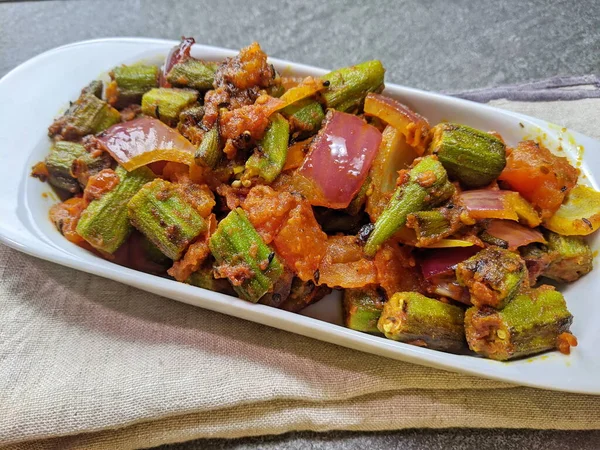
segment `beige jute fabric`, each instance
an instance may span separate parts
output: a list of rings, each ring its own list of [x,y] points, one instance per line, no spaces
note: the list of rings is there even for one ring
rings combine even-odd
[[[378,430],[417,427],[476,427],[600,429],[600,397],[541,391],[432,369],[377,357],[185,305],[110,281],[35,259],[0,245],[0,443],[14,448],[129,448],[144,447],[202,437],[235,437],[286,432],[292,430]],[[584,100],[567,103],[510,103],[498,100],[497,106],[532,114],[600,139],[600,100]]]

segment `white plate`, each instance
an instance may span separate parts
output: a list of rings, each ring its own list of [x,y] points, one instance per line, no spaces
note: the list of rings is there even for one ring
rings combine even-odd
[[[65,240],[48,221],[48,209],[55,200],[41,194],[48,191],[48,186],[29,176],[31,166],[44,158],[48,151],[47,127],[68,102],[77,98],[81,88],[116,65],[144,60],[159,60],[178,42],[152,39],[115,38],[82,42],[58,48],[38,56],[19,66],[0,80],[0,96],[2,107],[0,111],[0,240],[13,248],[46,260],[105,277],[183,302],[340,345],[391,358],[535,387],[600,395],[600,302],[595,298],[600,292],[600,280],[595,272],[564,289],[569,308],[575,317],[572,329],[580,342],[569,357],[555,352],[520,361],[503,363],[470,356],[448,354],[392,341],[350,330],[331,322],[339,321],[339,303],[334,296],[308,309],[309,317],[243,301],[235,298],[121,267],[97,257]],[[386,93],[403,101],[434,123],[444,120],[458,121],[478,128],[497,130],[511,145],[524,138],[545,133],[546,143],[555,150],[561,143],[565,153],[575,158],[578,152],[575,142],[585,147],[585,158],[582,170],[586,181],[594,185],[592,173],[600,173],[600,143],[577,133],[563,132],[561,128],[533,118],[466,101],[394,85],[387,85]],[[193,56],[211,60],[233,55],[234,51],[196,45],[193,49]],[[324,70],[273,59],[276,68],[304,75],[321,75]]]

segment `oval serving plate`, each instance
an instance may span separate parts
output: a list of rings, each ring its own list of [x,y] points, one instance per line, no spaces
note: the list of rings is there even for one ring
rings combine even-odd
[[[56,201],[48,192],[48,186],[29,176],[31,165],[44,158],[50,146],[46,128],[69,101],[77,98],[81,88],[119,64],[146,61],[160,61],[177,42],[152,39],[117,38],[81,42],[54,49],[36,57],[16,68],[0,80],[0,98],[2,102],[0,113],[0,240],[15,249],[43,259],[114,280],[179,301],[354,349],[404,361],[540,388],[600,395],[600,326],[600,302],[595,301],[593,293],[600,293],[600,278],[594,272],[564,289],[569,309],[575,317],[572,330],[580,342],[569,357],[555,352],[513,362],[503,363],[470,356],[449,354],[409,345],[354,331],[338,325],[340,318],[339,296],[332,295],[306,310],[300,315],[257,304],[125,268],[99,258],[64,239],[48,220],[48,208]],[[520,140],[542,135],[550,149],[559,148],[574,160],[582,146],[586,149],[581,179],[595,187],[594,174],[600,175],[600,142],[534,118],[446,96],[388,84],[385,93],[399,99],[435,123],[444,120],[451,120],[479,128],[499,131],[510,146]],[[281,71],[302,75],[322,75],[328,71],[272,58],[271,62]],[[208,60],[217,60],[234,55],[235,51],[195,45],[191,55]],[[591,241],[592,248],[597,248],[598,240],[595,236]]]

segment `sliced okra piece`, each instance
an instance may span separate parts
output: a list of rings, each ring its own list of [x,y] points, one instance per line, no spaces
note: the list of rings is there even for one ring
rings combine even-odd
[[[559,336],[568,332],[573,317],[568,310],[562,294],[550,286],[542,286],[536,289],[520,293],[502,311],[487,307],[480,308],[472,307],[467,310],[465,317],[465,328],[466,336],[470,349],[488,358],[502,361],[534,354],[553,349],[558,348],[559,344]]]
[[[129,221],[127,205],[131,199],[143,186],[154,178],[153,172],[146,167],[141,167],[129,173],[119,165],[115,171],[119,179],[118,185],[98,199],[92,201],[82,214],[76,229],[77,233],[98,250],[113,254],[125,241],[133,229]]]
[[[455,271],[458,282],[469,289],[472,304],[476,306],[490,306],[494,308],[501,309],[507,305],[517,294],[522,288],[528,286],[528,275],[525,263],[517,253],[497,247],[488,247],[465,261],[458,264]]]
[[[434,156],[428,156],[423,158],[409,171],[407,181],[398,187],[387,205],[375,223],[374,227],[364,248],[364,252],[369,256],[373,256],[379,247],[406,223],[408,214],[418,211],[428,210],[442,203],[451,197],[456,189],[448,180],[447,173],[439,161]]]
[[[429,211],[419,211],[409,214],[407,221],[407,226],[414,229],[419,241],[429,241],[443,238],[451,234],[453,231],[452,223],[447,214],[439,210],[433,210]]]
[[[460,307],[429,298],[415,292],[400,292],[393,295],[385,304],[377,325],[379,329],[387,338],[411,344],[449,352],[459,352],[466,347],[464,327],[464,312]]]
[[[103,82],[100,80],[94,80],[84,88],[82,90],[81,94],[90,94],[95,96],[100,99],[102,99],[103,91]]]
[[[141,106],[142,113],[156,118],[171,126],[177,125],[178,120],[181,112],[196,102],[198,98],[198,92],[193,90],[170,88],[154,88],[143,94]]]
[[[212,264],[209,263],[204,265],[195,272],[191,274],[185,282],[194,286],[213,291],[229,295],[235,295],[235,292],[229,282],[225,279],[219,278],[220,279],[215,278]]]
[[[433,138],[429,148],[429,152],[438,156],[439,160],[447,171],[451,178],[456,179],[469,188],[473,188],[485,186],[496,180],[506,165],[506,146],[500,139],[493,135],[464,125],[449,123],[441,123],[432,129]]]
[[[189,58],[184,61],[178,63],[173,66],[167,75],[167,81],[172,85],[176,87],[184,87],[191,88],[203,91],[208,90],[213,88],[214,77],[217,67],[217,63],[205,62],[193,58]]]
[[[150,90],[158,86],[158,79],[159,71],[158,67],[151,65],[135,64],[133,65],[125,65],[116,67],[111,71],[111,76],[117,87],[117,97],[115,105],[120,108],[126,107],[130,104],[139,104],[144,94]]]
[[[291,133],[295,135],[299,139],[304,139],[316,133],[321,127],[322,122],[325,117],[322,106],[316,100],[306,99],[285,107],[282,111],[288,118],[290,125]]]
[[[257,175],[269,183],[273,182],[277,177],[284,166],[287,155],[289,136],[289,123],[281,114],[277,113],[272,116],[270,125],[267,129],[264,136],[258,144],[258,148],[255,152],[246,162],[246,172],[251,176]]]
[[[377,327],[377,324],[382,312],[385,301],[385,295],[372,288],[362,288],[360,289],[348,289],[344,290],[343,304],[344,308],[344,322],[347,327],[354,330],[370,333],[379,334],[380,332]]]
[[[206,222],[193,206],[187,202],[175,184],[161,179],[157,179],[143,186],[130,200],[128,206],[129,217],[132,225],[148,238],[163,254],[173,260],[178,260],[193,240],[207,229]]]
[[[101,100],[93,94],[85,93],[74,103],[71,106],[64,115],[55,121],[49,128],[49,135],[52,137],[56,135],[60,135],[67,140],[76,140],[88,134],[96,134],[119,122],[120,120],[120,113],[106,102]]]
[[[75,194],[81,191],[81,187],[77,180],[72,174],[72,166],[75,161],[86,154],[87,152],[84,146],[77,143],[66,141],[58,141],[53,146],[49,154],[45,159],[45,163],[49,173],[48,182],[56,188]]]
[[[383,89],[384,76],[385,70],[379,60],[372,60],[352,66],[339,69],[329,73],[321,77],[327,85],[326,89],[322,94],[323,99],[326,107],[335,109],[341,111],[350,111],[360,108],[363,103],[366,96],[369,92],[378,92]]]
[[[243,299],[255,303],[259,301],[266,293],[273,292],[275,284],[284,273],[284,267],[280,259],[272,249],[266,245],[241,208],[236,208],[220,221],[217,229],[210,239],[210,249],[218,265],[215,269],[220,276],[228,278],[237,294]]]
[[[214,124],[216,125],[209,131],[205,133],[199,146],[195,154],[195,161],[196,165],[213,169],[216,167],[221,159],[222,153],[220,146],[220,139],[219,135],[218,124]]]
[[[551,258],[551,262],[542,275],[553,280],[561,282],[571,282],[575,281],[592,270],[593,260],[593,255],[589,246],[582,236],[563,236],[553,232],[549,231],[545,233],[547,242],[547,248]]]

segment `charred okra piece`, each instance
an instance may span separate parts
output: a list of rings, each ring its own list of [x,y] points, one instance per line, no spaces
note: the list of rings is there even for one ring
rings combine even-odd
[[[167,75],[167,81],[172,85],[176,87],[185,87],[200,90],[208,90],[213,88],[214,77],[217,66],[215,63],[208,63],[193,58],[189,58],[184,61],[178,63],[173,66]]]
[[[120,121],[120,113],[108,104],[92,94],[85,93],[74,103],[71,106],[63,116],[58,119],[49,127],[49,136],[61,135],[65,140],[75,140],[89,134],[96,134],[117,123]]]
[[[363,251],[369,256],[373,256],[381,245],[406,223],[408,214],[418,211],[428,210],[449,199],[455,191],[454,187],[448,180],[446,171],[438,160],[432,156],[422,158],[409,172],[407,181],[398,187],[387,205],[377,220]]]
[[[466,336],[470,349],[488,358],[502,361],[534,354],[557,348],[560,335],[569,331],[572,320],[572,316],[569,312],[562,294],[550,286],[542,286],[531,291],[520,293],[503,309],[499,311],[488,307],[480,308],[472,307],[467,310],[465,317],[465,328]]]
[[[164,254],[172,260],[178,260],[193,240],[199,235],[206,230],[206,222],[193,206],[187,202],[175,184],[161,179],[157,179],[142,187],[130,200],[128,206],[129,217],[133,226],[141,232]]]
[[[283,113],[287,116],[290,124],[291,131],[299,139],[304,139],[316,133],[320,128],[325,117],[322,106],[317,101],[308,99],[290,105],[283,109]]]
[[[393,295],[385,304],[377,325],[378,328],[387,338],[411,344],[449,352],[458,352],[465,348],[464,319],[464,312],[460,307],[429,298],[415,292],[400,292]]]
[[[407,221],[407,226],[414,229],[416,233],[418,241],[426,243],[444,238],[452,234],[453,230],[451,219],[443,212],[439,210],[432,210],[430,211],[419,211],[409,214]]]
[[[220,142],[218,126],[216,123],[215,125],[211,130],[204,134],[202,141],[195,154],[195,161],[196,165],[213,169],[217,166],[221,158],[222,154],[220,147]]]
[[[299,278],[295,277],[292,282],[290,293],[288,297],[279,307],[282,309],[293,312],[298,312],[311,304],[315,303],[320,300],[325,296],[331,293],[331,289],[325,285],[316,286],[313,281],[303,281]]]
[[[91,202],[81,216],[76,229],[77,233],[94,247],[107,253],[114,253],[125,241],[133,229],[129,221],[127,205],[131,199],[143,186],[154,178],[153,172],[145,166],[129,172],[119,166],[115,171],[120,180],[116,187],[106,193],[100,198]]]
[[[527,286],[528,275],[525,263],[518,254],[498,247],[488,247],[465,261],[458,264],[456,268],[456,274],[458,282],[469,289],[472,304],[478,307],[486,306],[501,309],[507,305],[517,294],[521,288]]]
[[[376,289],[368,288],[362,289],[348,289],[344,290],[343,304],[344,310],[344,322],[346,326],[351,329],[363,332],[379,334],[380,332],[376,326],[384,308],[385,296],[379,293]]]
[[[182,111],[179,116],[179,125],[197,125],[201,123],[205,113],[205,110],[203,106],[194,106],[187,108]]]
[[[481,187],[489,184],[499,176],[506,164],[506,146],[501,140],[491,134],[464,125],[449,123],[442,123],[432,129],[433,138],[429,149],[430,153],[438,156],[439,160],[452,178],[457,180],[467,187],[472,188]]]
[[[294,278],[294,273],[285,266],[283,273],[273,285],[273,290],[265,294],[259,301],[258,303],[278,308],[286,301],[289,296]]]
[[[159,71],[156,66],[139,64],[135,64],[126,66],[125,65],[114,68],[111,73],[111,77],[116,84],[117,88],[117,99],[115,105],[120,108],[122,108],[130,104],[139,104],[144,94],[150,90],[158,86],[158,77]]]
[[[548,231],[545,236],[547,240],[547,247],[552,260],[548,268],[543,272],[543,276],[561,282],[572,282],[578,279],[592,270],[593,255],[589,246],[581,236],[563,236],[553,232]]]
[[[142,113],[156,118],[171,126],[175,125],[178,121],[179,115],[182,111],[196,102],[198,98],[198,92],[192,90],[169,88],[154,88],[144,94],[142,98]]]
[[[103,89],[103,82],[100,80],[93,80],[92,82],[83,89],[82,88],[81,94],[90,94],[100,99],[102,99]]]
[[[268,183],[272,183],[279,174],[284,166],[287,154],[289,137],[289,126],[288,122],[282,115],[277,113],[272,116],[270,125],[267,129],[264,136],[259,143],[257,151],[246,161],[246,173],[250,176],[258,175]]]
[[[229,295],[235,295],[230,283],[224,279],[215,279],[212,265],[208,264],[203,266],[198,270],[189,276],[185,283],[205,289]]]
[[[320,78],[329,83],[326,90],[322,94],[326,108],[332,108],[341,111],[347,111],[356,109],[361,107],[368,92],[377,92],[383,89],[384,76],[385,70],[379,60],[372,60],[357,65],[339,69],[329,73]]]
[[[74,194],[80,192],[81,188],[77,180],[72,173],[72,168],[74,161],[88,153],[84,146],[73,142],[63,141],[58,141],[53,146],[48,156],[46,157],[45,162],[49,175],[48,182],[53,186],[57,188]]]
[[[210,239],[210,249],[218,265],[215,269],[220,276],[228,278],[240,298],[255,303],[268,292],[272,292],[275,284],[284,273],[284,267],[279,258],[271,248],[267,246],[254,228],[241,208],[236,208],[220,221],[217,229]]]

